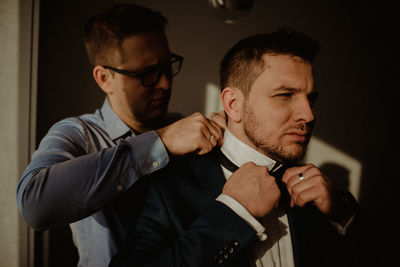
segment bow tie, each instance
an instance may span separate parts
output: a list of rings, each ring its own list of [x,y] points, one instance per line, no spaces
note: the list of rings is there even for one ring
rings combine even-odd
[[[286,185],[282,181],[282,177],[284,173],[290,166],[280,165],[282,164],[276,163],[275,164],[271,169],[269,172],[270,175],[275,177],[276,181],[277,184],[281,192],[281,197],[280,202],[284,207],[288,207],[290,203],[290,196],[287,190]],[[218,153],[218,158],[221,165],[228,170],[233,173],[240,168],[225,156],[227,155],[225,155],[220,149]]]

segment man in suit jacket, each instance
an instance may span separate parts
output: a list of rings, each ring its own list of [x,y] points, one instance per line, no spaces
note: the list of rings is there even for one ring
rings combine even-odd
[[[177,158],[165,169],[153,175],[144,207],[124,248],[113,260],[110,266],[282,266],[357,266],[365,226],[363,215],[351,193],[336,190],[329,180],[318,168],[311,164],[301,165],[297,164],[304,156],[311,134],[315,119],[313,106],[316,96],[312,68],[312,61],[318,49],[318,44],[305,35],[284,27],[272,33],[254,35],[243,39],[230,49],[221,62],[221,98],[227,117],[227,125],[222,146],[203,156],[191,155]]]

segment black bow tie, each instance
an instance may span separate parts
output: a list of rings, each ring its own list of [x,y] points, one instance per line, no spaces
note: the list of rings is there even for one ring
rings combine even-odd
[[[277,162],[269,172],[269,174],[275,177],[278,186],[281,192],[281,196],[280,203],[284,205],[286,207],[288,207],[290,203],[290,197],[288,192],[286,186],[282,180],[282,177],[284,173],[289,167],[289,166],[282,165]],[[225,155],[220,149],[218,153],[218,158],[221,165],[228,170],[233,173],[240,168],[225,156],[227,155]]]

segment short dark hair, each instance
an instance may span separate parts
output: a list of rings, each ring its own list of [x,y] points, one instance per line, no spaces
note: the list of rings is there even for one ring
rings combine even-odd
[[[121,43],[125,38],[135,34],[158,32],[165,34],[165,28],[168,23],[167,19],[159,12],[154,11],[145,7],[140,6],[133,4],[119,3],[111,6],[99,12],[91,17],[86,23],[84,29],[84,40],[86,49],[91,65],[106,65],[110,64],[110,53],[112,49],[119,51]]]
[[[228,86],[237,87],[247,96],[254,81],[262,71],[264,66],[264,62],[262,56],[267,53],[272,54],[281,54],[299,57],[308,62],[312,63],[319,49],[319,44],[306,35],[296,31],[288,27],[282,27],[271,33],[263,33],[250,36],[241,40],[232,47],[226,54],[222,60],[220,66],[220,82],[221,90]]]

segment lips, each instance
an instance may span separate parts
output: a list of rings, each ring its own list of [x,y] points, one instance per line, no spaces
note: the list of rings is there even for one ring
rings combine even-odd
[[[311,134],[310,132],[300,131],[290,131],[292,132],[288,132],[286,135],[296,140],[297,141],[305,141],[309,139]]]
[[[168,103],[169,101],[169,97],[170,99],[169,95],[163,95],[152,99],[151,102],[151,104],[156,106],[160,105],[164,105]]]
[[[169,97],[158,97],[160,98],[156,98],[151,101],[153,102],[163,102],[168,101]]]

